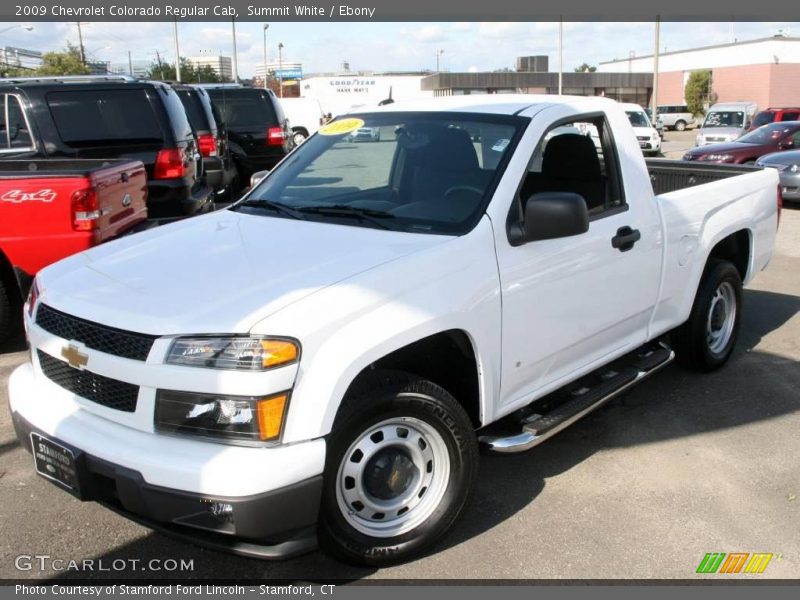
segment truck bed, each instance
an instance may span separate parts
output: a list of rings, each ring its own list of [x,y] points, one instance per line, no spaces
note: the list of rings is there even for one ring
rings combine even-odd
[[[655,195],[659,195],[687,188],[705,184],[752,172],[761,170],[760,168],[750,166],[661,159],[645,159]]]
[[[41,160],[0,160],[0,179],[6,179],[62,177],[85,177],[97,170],[113,166],[117,166],[133,162],[127,159],[114,160],[104,159],[45,159]]]

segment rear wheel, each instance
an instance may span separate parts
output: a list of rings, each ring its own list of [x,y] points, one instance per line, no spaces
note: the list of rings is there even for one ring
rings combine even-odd
[[[399,372],[377,371],[366,376],[344,403],[337,418],[329,444],[320,519],[320,543],[325,550],[350,563],[375,566],[403,561],[419,554],[439,539],[451,526],[463,508],[475,477],[478,461],[477,445],[471,423],[464,410],[449,393],[432,382]]]
[[[308,138],[308,133],[304,130],[299,129],[293,131],[293,142],[295,146],[298,146],[304,142]]]
[[[689,319],[673,333],[672,339],[678,362],[688,368],[701,371],[711,371],[723,366],[730,356],[734,347],[740,325],[742,290],[742,284],[740,274],[734,265],[728,261],[714,260],[708,265],[701,281]]]
[[[677,120],[674,126],[675,130],[680,131],[684,131],[686,128],[686,122],[682,120]]]

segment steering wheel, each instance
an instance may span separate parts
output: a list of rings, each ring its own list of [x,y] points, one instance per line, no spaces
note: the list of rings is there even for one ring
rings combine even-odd
[[[443,196],[444,199],[448,199],[450,195],[460,192],[468,192],[476,194],[482,197],[485,191],[475,186],[465,185],[456,185],[452,186],[446,190]]]

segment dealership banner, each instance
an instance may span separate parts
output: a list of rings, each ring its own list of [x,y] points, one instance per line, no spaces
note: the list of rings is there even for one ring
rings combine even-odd
[[[349,0],[345,3],[323,0],[275,0],[268,2],[248,0],[172,0],[162,3],[151,0],[62,0],[43,2],[13,1],[0,5],[0,20],[7,21],[225,21],[233,19],[243,21],[469,21],[650,21],[658,19],[669,21],[772,21],[777,19],[794,20],[800,18],[800,3],[783,0],[727,0],[723,3],[697,2],[693,0],[674,0],[659,3],[636,0],[562,0],[558,2],[534,2],[530,0],[470,0],[432,2],[428,0]]]

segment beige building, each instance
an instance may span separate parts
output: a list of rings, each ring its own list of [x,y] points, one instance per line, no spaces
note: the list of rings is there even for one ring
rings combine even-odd
[[[219,55],[200,55],[186,58],[197,68],[206,66],[210,67],[223,81],[232,81],[233,77],[232,65],[232,61],[231,57]]]

